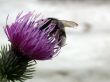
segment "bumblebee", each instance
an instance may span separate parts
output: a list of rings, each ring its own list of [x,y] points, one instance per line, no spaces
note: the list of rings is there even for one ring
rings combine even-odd
[[[55,39],[56,39],[60,42],[57,44],[61,47],[65,45],[66,37],[65,27],[71,27],[78,26],[78,24],[72,21],[63,20],[59,20],[55,18],[47,18],[48,21],[46,22],[44,22],[43,26],[41,23],[42,27],[41,25],[40,28],[41,30],[46,29],[48,29],[48,25],[51,23],[54,23],[55,25],[54,29],[51,31],[49,35],[51,35],[49,36],[55,35]],[[42,21],[43,21],[43,20],[42,19]]]

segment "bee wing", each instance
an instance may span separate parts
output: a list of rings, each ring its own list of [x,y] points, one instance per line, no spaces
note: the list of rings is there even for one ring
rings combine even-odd
[[[64,27],[73,27],[78,26],[78,24],[72,21],[63,20],[59,20],[64,24]]]

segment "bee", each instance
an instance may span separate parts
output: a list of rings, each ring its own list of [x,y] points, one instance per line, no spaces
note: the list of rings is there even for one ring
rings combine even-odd
[[[51,23],[54,23],[55,25],[54,29],[51,31],[49,35],[51,35],[49,36],[55,35],[55,39],[56,39],[60,42],[57,44],[61,47],[65,45],[66,40],[66,36],[65,27],[71,27],[78,26],[78,24],[72,21],[63,20],[59,20],[55,18],[47,18],[48,21],[46,23],[45,21],[43,25],[41,24],[43,26],[40,26],[41,31],[42,30],[46,28],[47,29],[48,29],[48,25]],[[42,19],[42,21],[43,21],[43,20]]]

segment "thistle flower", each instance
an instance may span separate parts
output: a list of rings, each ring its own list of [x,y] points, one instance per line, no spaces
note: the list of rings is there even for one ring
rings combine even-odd
[[[57,54],[57,53],[60,49],[60,46],[58,46],[59,41],[57,39],[56,41],[55,35],[50,36],[49,33],[54,29],[56,24],[55,23],[51,23],[48,25],[48,29],[46,29],[40,30],[40,27],[44,25],[43,24],[48,21],[48,19],[42,20],[44,21],[39,21],[38,19],[38,15],[33,15],[33,13],[31,12],[28,13],[22,16],[22,14],[18,14],[18,16],[16,18],[15,22],[14,22],[10,25],[6,25],[5,31],[9,40],[10,41],[14,51],[16,53],[19,55],[25,56],[26,57],[32,60],[45,60],[50,59]],[[18,54],[19,53],[21,54]]]

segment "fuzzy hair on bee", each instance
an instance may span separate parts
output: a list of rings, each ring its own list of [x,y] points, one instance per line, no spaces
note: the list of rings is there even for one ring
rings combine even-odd
[[[65,27],[73,27],[78,26],[78,24],[72,21],[63,20],[59,20],[55,18],[47,18],[48,21],[45,21],[45,22],[42,20],[44,24],[41,26],[40,27],[41,30],[46,29],[48,29],[48,25],[52,23],[56,24],[55,25],[54,29],[51,31],[49,35],[51,35],[49,36],[55,35],[55,37],[59,42],[59,44],[58,45],[62,47],[65,45],[66,37]]]

